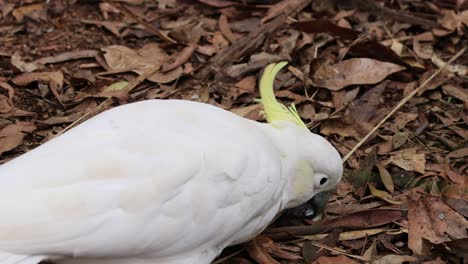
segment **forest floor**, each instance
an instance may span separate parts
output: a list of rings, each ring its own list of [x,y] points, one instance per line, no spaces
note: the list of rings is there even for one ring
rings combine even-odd
[[[260,106],[254,99],[259,97],[257,82],[263,68],[270,63],[285,60],[290,64],[276,77],[276,96],[285,104],[294,103],[311,131],[325,136],[343,154],[346,171],[345,179],[331,195],[324,220],[320,223],[284,215],[262,234],[248,243],[225,250],[217,263],[318,263],[369,263],[380,264],[415,263],[434,264],[467,262],[468,246],[467,228],[468,204],[467,176],[468,168],[468,92],[467,65],[468,1],[446,0],[345,1],[291,0],[276,1],[260,0],[229,1],[221,0],[182,1],[170,0],[68,1],[0,0],[0,163],[4,163],[60,134],[105,109],[139,100],[176,98],[206,102],[258,121],[264,121]]]

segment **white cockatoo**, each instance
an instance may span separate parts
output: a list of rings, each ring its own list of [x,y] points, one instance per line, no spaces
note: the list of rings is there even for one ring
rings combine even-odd
[[[274,77],[286,63],[270,64],[265,70],[260,83],[261,100],[268,123],[255,122],[208,104],[181,100],[148,100],[117,107],[104,112],[81,124],[62,135],[0,166],[0,264],[34,264],[46,259],[61,264],[208,264],[226,247],[246,241],[262,231],[282,210],[303,204],[316,194],[333,188],[342,177],[342,163],[337,151],[327,140],[310,132],[301,120],[294,106],[288,108],[276,101],[273,91]]]

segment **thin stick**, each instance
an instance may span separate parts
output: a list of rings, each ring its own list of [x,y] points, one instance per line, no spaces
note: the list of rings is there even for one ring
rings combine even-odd
[[[308,240],[308,242],[314,245],[314,246],[329,250],[336,253],[341,254],[346,256],[364,261],[369,261],[368,259],[357,255],[350,254],[345,251],[340,249],[334,248],[328,246],[314,241]]]
[[[400,101],[381,121],[362,139],[354,146],[351,150],[343,159],[343,163],[347,161],[355,151],[367,141],[371,136],[373,134],[396,112],[407,102],[412,98],[420,91],[436,76],[444,69],[458,58],[466,51],[466,48],[463,48],[447,62],[434,73],[427,79],[418,87]]]

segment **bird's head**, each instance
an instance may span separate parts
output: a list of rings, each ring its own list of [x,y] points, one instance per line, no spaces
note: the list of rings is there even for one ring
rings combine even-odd
[[[329,141],[318,135],[310,132],[306,125],[302,121],[294,105],[287,107],[277,101],[274,95],[273,83],[276,75],[287,63],[281,62],[276,64],[271,64],[267,66],[260,81],[260,93],[266,119],[281,135],[278,140],[282,142],[284,153],[288,162],[288,180],[287,199],[285,208],[289,208],[298,206],[308,201],[316,194],[327,191],[335,187],[341,179],[343,171],[341,158],[338,152]]]

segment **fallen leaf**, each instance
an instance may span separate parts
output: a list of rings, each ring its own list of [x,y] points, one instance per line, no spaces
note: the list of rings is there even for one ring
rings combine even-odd
[[[447,262],[443,260],[438,257],[438,258],[434,260],[428,261],[423,262],[423,264],[447,264]]]
[[[14,108],[12,104],[10,99],[2,94],[0,94],[0,113],[7,113],[9,112]]]
[[[60,94],[64,81],[64,77],[62,71],[55,71],[53,72],[36,72],[38,73],[31,72],[21,74],[12,79],[12,82],[18,85],[23,86],[27,85],[32,82],[39,81],[48,82],[50,90],[59,102],[62,103],[61,95]]]
[[[454,97],[460,100],[466,104],[464,105],[468,105],[468,92],[466,88],[465,89],[459,86],[452,84],[446,84],[442,85],[442,90],[449,95]]]
[[[409,132],[404,131],[402,132],[398,131],[400,132],[396,132],[392,138],[393,148],[393,149],[397,149],[405,144],[409,137]]]
[[[311,264],[353,264],[357,264],[359,263],[355,261],[350,258],[343,255],[340,255],[335,257],[329,256],[322,256],[320,257]]]
[[[371,262],[371,264],[402,264],[405,262],[411,262],[416,261],[419,259],[416,257],[404,255],[386,255],[384,256],[379,258]]]
[[[15,18],[17,22],[23,22],[24,16],[25,16],[33,12],[41,11],[44,7],[44,5],[42,4],[31,4],[33,5],[28,5],[19,7],[13,10],[12,14]]]
[[[261,104],[254,104],[252,105],[239,107],[231,109],[229,110],[232,112],[236,114],[245,118],[257,121],[263,119],[261,112],[263,108]]]
[[[419,173],[424,174],[425,170],[425,166],[426,162],[425,155],[421,150],[420,152],[418,147],[414,147],[390,153],[392,154],[388,162],[393,164],[407,171],[414,171]]]
[[[232,43],[236,41],[237,38],[231,30],[228,23],[227,16],[223,14],[222,14],[219,19],[219,26],[221,33],[225,36],[228,41]]]
[[[32,72],[39,68],[39,66],[34,63],[28,63],[22,60],[22,58],[17,51],[11,56],[10,60],[11,64],[21,71],[22,72]]]
[[[266,237],[261,236],[255,238],[251,241],[247,247],[247,251],[252,258],[260,264],[281,264],[275,260],[271,256],[267,251],[265,247],[269,244],[274,242],[272,240]]]
[[[215,7],[221,8],[238,5],[241,3],[233,2],[235,1],[219,0],[198,0],[199,2]]]
[[[354,58],[339,62],[336,64],[330,66],[326,65],[319,68],[313,76],[313,80],[317,86],[324,87],[334,91],[339,90],[347,86],[357,84],[373,84],[381,81],[391,74],[406,69],[399,65],[391,63],[379,61],[373,59],[361,58]]]
[[[349,50],[349,54],[355,57],[361,57],[374,59],[379,61],[392,63],[407,67],[410,66],[403,61],[401,57],[390,48],[378,42],[370,40],[371,41],[366,41],[357,43],[351,46]]]
[[[394,191],[394,185],[393,180],[391,175],[382,163],[378,162],[376,165],[377,169],[378,167],[380,177],[386,189],[391,193],[395,192]]]
[[[122,90],[128,86],[129,82],[125,81],[119,81],[121,82],[117,82],[103,88],[103,92],[109,92],[118,91]]]
[[[341,241],[345,241],[354,240],[376,235],[384,232],[388,230],[388,227],[383,228],[366,229],[342,232],[339,235],[338,240]],[[309,240],[314,240],[312,241],[320,240],[324,239],[329,234],[316,234],[318,235],[305,236],[302,238]]]
[[[310,1],[308,0],[283,0],[279,2],[278,2],[270,7],[267,12],[266,15],[262,18],[261,22],[264,23],[270,20],[275,18],[280,15],[285,13],[287,14]]]
[[[65,52],[51,56],[44,57],[33,61],[31,64],[38,65],[42,65],[58,63],[64,62],[72,60],[87,58],[94,58],[100,54],[97,50],[73,50],[75,51],[71,51]]]
[[[452,184],[446,187],[442,190],[442,197],[443,201],[456,211],[462,215],[466,217],[468,217],[468,192],[467,185],[466,183],[464,184]]]
[[[448,206],[441,202],[439,198],[424,196],[418,200],[410,200],[408,211],[408,230],[409,248],[416,254],[423,255],[426,251],[423,240],[424,239],[434,244],[438,244],[456,239],[468,238],[466,229],[468,228],[468,221],[462,216],[457,213]]]
[[[390,125],[390,130],[394,131],[398,131],[406,127],[407,124],[417,119],[418,115],[417,113],[412,113],[398,112],[395,117],[393,122]]]
[[[374,184],[370,183],[368,184],[369,188],[370,192],[371,192],[372,196],[382,199],[392,204],[400,204],[403,202],[393,200],[391,195],[388,193],[384,191],[380,190],[377,189]]]
[[[17,122],[17,123],[9,125],[5,127],[0,130],[0,154],[1,156],[4,152],[12,150],[21,144],[24,137],[29,133],[33,132],[37,127],[31,122]]]
[[[347,28],[339,26],[327,20],[321,19],[316,19],[318,20],[302,21],[293,23],[293,25],[297,27],[300,30],[307,33],[326,33],[333,36],[339,37],[346,40],[353,40],[357,38],[359,34],[357,31]]]
[[[0,87],[5,89],[6,91],[7,89],[8,97],[11,105],[12,103],[13,105],[13,101],[12,101],[15,91],[13,87],[7,83],[2,81],[0,81]]]
[[[148,43],[138,50],[134,50],[124,46],[118,45],[110,46],[102,49],[105,51],[104,57],[110,69],[114,72],[126,72],[131,71],[141,75],[154,67],[159,67],[169,60],[169,56],[155,43]],[[148,77],[148,80],[158,83],[168,83],[180,77],[183,72],[183,68],[179,66],[174,69],[167,72],[157,72]],[[180,63],[180,59],[179,61],[176,63]],[[165,67],[169,67],[169,65]]]
[[[337,228],[341,227],[348,228],[368,228],[375,227],[387,224],[402,219],[402,216],[399,210],[381,209],[383,210],[369,210],[352,213],[348,215],[342,216],[337,219],[329,219],[322,222],[321,225],[330,227],[331,228]]]
[[[163,72],[167,72],[175,69],[183,64],[189,60],[195,51],[197,47],[197,45],[191,44],[184,48],[180,53],[176,54],[173,58],[173,60],[171,60],[172,58],[163,65],[162,70]]]

